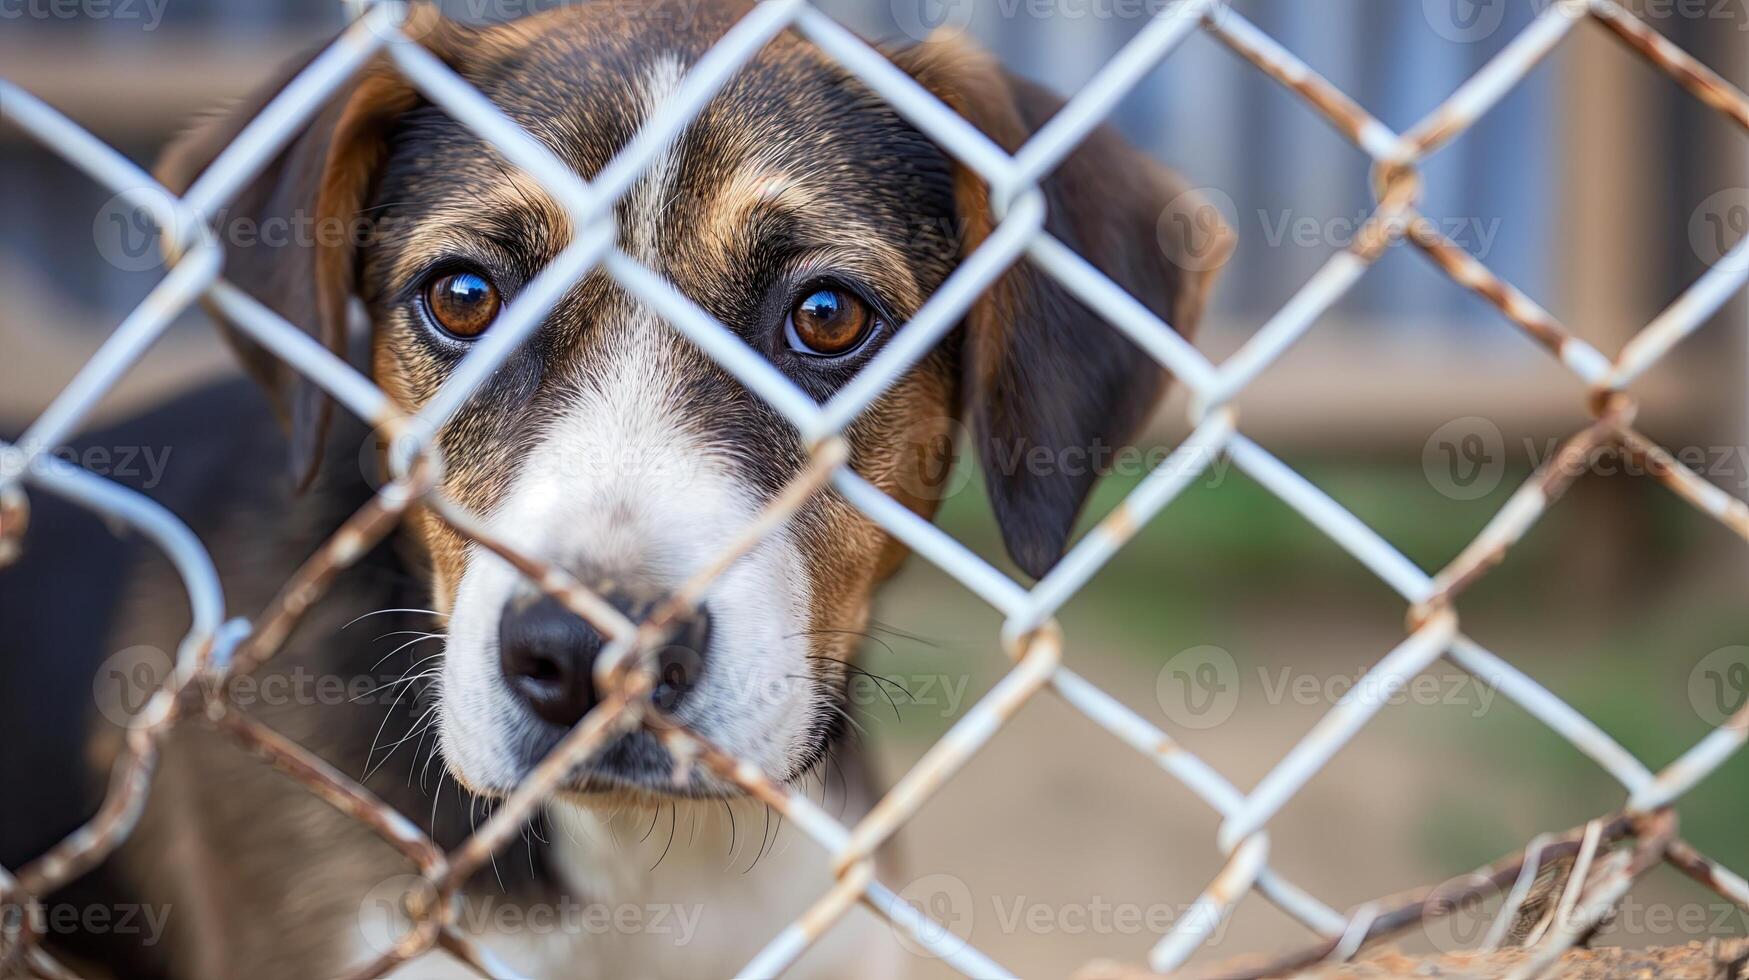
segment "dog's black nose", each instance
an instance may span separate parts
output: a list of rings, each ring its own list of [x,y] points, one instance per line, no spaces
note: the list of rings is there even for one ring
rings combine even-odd
[[[532,602],[511,601],[502,612],[499,625],[500,666],[505,680],[542,720],[559,727],[572,727],[598,702],[593,676],[595,662],[605,645],[602,634],[551,596],[543,596]],[[711,633],[710,614],[703,608],[677,626],[657,652],[658,674],[652,700],[664,711],[672,711],[701,678]],[[630,603],[613,602],[636,622],[648,609],[629,609]]]

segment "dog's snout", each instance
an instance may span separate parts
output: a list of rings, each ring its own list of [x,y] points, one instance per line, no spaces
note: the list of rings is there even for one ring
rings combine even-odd
[[[568,727],[575,724],[596,702],[592,669],[604,643],[601,634],[551,596],[543,596],[519,607],[515,601],[505,607],[499,622],[499,647],[501,667],[505,680],[539,717],[554,725]]]
[[[573,727],[598,701],[594,680],[594,665],[605,644],[600,632],[549,595],[530,602],[511,601],[503,610],[499,624],[499,657],[504,680],[540,719],[556,726]],[[710,612],[701,606],[695,614],[676,626],[656,655],[657,674],[652,699],[661,710],[672,712],[701,679],[711,634]],[[643,613],[626,610],[635,619]]]

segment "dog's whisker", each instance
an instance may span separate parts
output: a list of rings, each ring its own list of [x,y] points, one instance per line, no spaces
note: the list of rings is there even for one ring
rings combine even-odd
[[[430,748],[427,753],[426,760],[420,772],[420,786],[423,790],[431,765],[434,761],[441,747],[441,737],[434,737]],[[446,766],[439,766],[438,784],[440,788],[443,775],[446,770]]]
[[[830,660],[839,663],[848,671],[854,674],[867,677],[880,683],[896,688],[908,697],[912,697],[911,693],[902,682],[892,677],[875,673],[855,664],[834,658],[817,655],[809,655],[806,659]]]
[[[374,670],[387,660],[414,645],[432,639],[447,639],[447,634],[437,633],[428,633],[420,635],[413,640],[407,641],[372,663],[370,669]]]
[[[440,669],[435,667],[419,673],[402,677],[361,693],[348,700],[354,703],[362,699],[412,682],[437,676]]]
[[[737,832],[733,809],[730,805],[728,799],[724,797],[722,801],[729,820],[730,841],[727,861],[724,868],[726,870],[733,865],[736,846]]]
[[[765,853],[766,840],[771,828],[770,822],[772,810],[769,804],[764,804],[765,818],[759,846],[753,859],[746,868],[740,872],[744,875],[749,873],[758,863]]]
[[[669,807],[671,815],[670,830],[668,840],[661,854],[654,865],[649,869],[653,871],[659,867],[668,854],[673,845],[677,820],[677,803],[670,802]]]
[[[831,767],[838,770],[841,792],[841,798],[838,816],[842,818],[849,804],[850,794],[848,779],[843,770],[843,765],[836,759],[836,747],[828,753],[828,761]],[[822,804],[824,806],[824,794]]]
[[[652,812],[650,825],[639,839],[639,843],[646,841],[654,830],[661,807],[659,802]]]
[[[402,688],[386,711],[373,737],[370,749],[367,752],[366,767],[369,768],[371,759],[374,755],[375,749],[382,736],[383,731],[390,719],[393,718],[400,702],[411,686]],[[437,677],[436,668],[411,678],[405,678],[402,680],[416,680],[422,677]]]
[[[823,702],[824,706],[828,708],[837,715],[841,717],[853,727],[859,735],[864,736],[868,735],[867,730],[850,714],[843,708],[833,702]]]
[[[418,737],[422,737],[425,730],[431,722],[427,722],[426,718],[432,718],[436,709],[436,705],[426,710],[415,722],[413,731],[392,743],[383,747],[385,755],[373,766],[369,765],[369,761],[367,756],[367,769],[362,778],[367,780],[387,763],[399,746]],[[371,751],[372,756],[375,752],[377,747],[373,744]]]
[[[364,765],[367,771],[364,775],[368,778],[375,769],[370,764],[376,754],[376,747],[383,737],[383,728],[387,728],[389,719],[395,717],[395,707],[400,704],[402,696],[409,692],[403,689],[399,695],[395,695],[394,704],[388,705],[388,711],[383,713],[383,719],[376,727],[376,735],[371,736],[371,748],[364,756]],[[394,754],[394,747],[402,743],[395,742],[395,746],[388,746],[388,753]],[[435,709],[425,709],[429,715]],[[386,753],[382,761],[389,761]],[[419,677],[410,677],[415,681]],[[417,720],[414,725],[419,725]]]
[[[420,608],[406,607],[404,608],[388,608],[371,611],[356,617],[339,628],[343,630],[365,619],[380,615],[400,613],[407,613],[428,614],[444,620],[448,616],[435,610]]]
[[[438,804],[441,798],[441,793],[447,773],[447,767],[439,767],[438,776],[433,795],[432,803],[427,824],[435,830]]]
[[[434,733],[437,720],[433,713],[440,707],[441,701],[433,699],[430,707],[422,718],[431,718],[418,727],[416,740],[410,756],[411,760],[405,785],[412,786],[415,772],[419,772],[420,786],[423,787],[425,780],[425,771],[421,770],[419,759],[427,737]],[[434,739],[431,752],[426,755],[425,765],[427,769],[436,753],[436,743]]]
[[[423,637],[435,635],[446,635],[439,633],[434,633],[422,630],[401,630],[385,633],[380,635],[375,638],[377,642],[391,637],[398,636],[411,635]]]
[[[944,649],[945,645],[925,637],[889,626],[871,618],[867,624],[870,629],[925,646],[938,649]]]
[[[856,636],[879,644],[889,656],[897,655],[891,645],[884,640],[868,632],[846,629],[808,629],[789,634],[784,638],[788,639],[803,636],[845,635]],[[840,658],[822,657],[822,659],[829,659],[836,660]]]

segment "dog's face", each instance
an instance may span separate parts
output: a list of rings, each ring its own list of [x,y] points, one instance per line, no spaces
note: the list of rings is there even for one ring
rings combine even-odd
[[[613,219],[619,249],[675,286],[818,401],[832,397],[884,348],[992,226],[983,186],[861,84],[799,36],[781,35],[739,72],[618,202]],[[794,426],[598,269],[563,294],[534,333],[440,434],[444,492],[484,517],[494,535],[521,553],[559,567],[636,619],[721,555],[808,460]],[[369,371],[409,412],[425,405],[503,311],[578,232],[539,185],[385,68],[374,68],[237,205],[256,213],[313,212],[318,221],[369,222],[367,238],[232,255],[229,274],[342,351],[347,304],[356,297],[370,316]],[[978,443],[1009,552],[1032,575],[1055,562],[1093,479],[1072,450],[1124,441],[1159,397],[1163,378],[1142,354],[1056,285],[1023,264],[990,289],[958,331],[903,376],[846,431],[854,470],[918,514],[932,515],[953,419],[965,418]],[[659,704],[704,737],[780,778],[796,778],[820,760],[844,716],[845,683],[875,587],[903,558],[903,548],[835,493],[823,492],[716,578],[699,610],[676,627],[660,657]],[[412,524],[430,560],[435,607],[449,617],[438,705],[442,752],[456,777],[479,793],[506,793],[596,701],[591,673],[602,637],[488,551],[422,510]],[[427,22],[427,46],[586,179],[620,152],[742,10],[725,3],[680,24],[621,17],[596,4],[480,31]],[[1050,229],[1184,332],[1199,314],[1206,279],[1180,250],[1210,245],[1173,238],[1194,203],[1170,177],[1102,129],[1049,180]],[[1055,101],[963,49],[928,44],[895,57],[907,71],[1011,151],[1054,110]],[[577,777],[573,788],[710,793],[728,790],[703,772],[676,788],[668,755],[650,735],[630,734]],[[247,345],[244,359],[282,400],[300,476],[315,464],[327,406],[319,394]],[[166,177],[184,185],[227,136],[223,125],[172,151]]]

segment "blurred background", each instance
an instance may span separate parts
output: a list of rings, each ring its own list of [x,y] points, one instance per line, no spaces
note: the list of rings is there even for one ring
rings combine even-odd
[[[1427,164],[1424,209],[1460,245],[1609,355],[1749,231],[1749,139],[1595,25],[1582,25],[1486,118]],[[1404,632],[1403,602],[1323,534],[1223,461],[1155,519],[1062,613],[1068,662],[1248,790]],[[1584,385],[1485,303],[1401,245],[1239,399],[1241,427],[1431,572],[1453,559],[1556,443],[1586,424]],[[1041,696],[926,807],[901,840],[912,879],[892,882],[1007,965],[1030,974],[1063,973],[1098,955],[1136,962],[1220,866],[1214,812],[1154,766],[1051,696]],[[1650,479],[1601,470],[1585,477],[1459,605],[1469,635],[1571,702],[1655,769],[1673,759],[1749,694],[1749,573],[1741,541]],[[1440,681],[1387,708],[1273,823],[1273,866],[1337,908],[1449,877],[1620,805],[1621,790],[1577,751],[1489,688],[1439,665]],[[1368,160],[1299,100],[1208,37],[1194,34],[1114,113],[1115,124],[1216,199],[1240,236],[1198,346],[1217,360],[1236,350],[1332,255],[1347,246],[1370,205]],[[196,112],[257,86],[277,64],[337,31],[343,12],[326,0],[175,0],[104,18],[10,17],[0,21],[0,71],[145,165]],[[0,431],[19,429],[162,274],[120,268],[99,255],[107,192],[0,121]],[[1235,0],[1235,8],[1393,128],[1405,130],[1505,45],[1545,4],[1530,0]],[[865,666],[909,691],[861,690],[858,719],[890,775],[910,764],[1003,672],[998,615],[944,574],[915,559],[883,595]],[[965,27],[1016,71],[1068,94],[1087,81],[1161,4],[1137,0],[828,1],[817,4],[868,36],[905,43],[933,24]],[[1642,429],[1738,499],[1749,496],[1749,337],[1741,295],[1636,385]],[[1656,28],[1741,87],[1749,83],[1749,3],[1649,1],[1638,5]],[[204,317],[191,313],[104,404],[109,418],[233,368]],[[1696,846],[1741,871],[1749,868],[1749,754],[1740,754],[1683,803],[1683,832]],[[1204,956],[1292,946],[1309,936],[1265,902],[1250,898]],[[992,561],[1002,552],[975,478],[944,507],[943,525]],[[1635,893],[1644,902],[1715,909],[1719,902],[1663,869]],[[1605,934],[1604,942],[1667,945],[1699,936],[1642,916]],[[1169,448],[1187,432],[1182,398],[1172,399],[1145,439]],[[1106,481],[1088,521],[1110,508],[1143,474],[1131,470]],[[505,4],[460,0],[449,12],[476,21]],[[1749,931],[1739,913],[1708,921],[1706,933]],[[1131,928],[1101,908],[1149,913]]]

